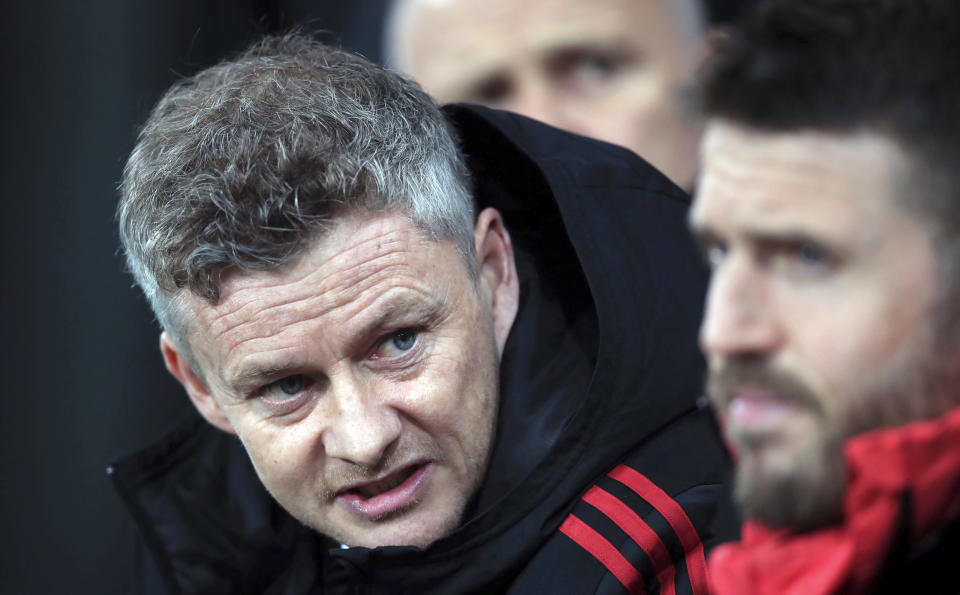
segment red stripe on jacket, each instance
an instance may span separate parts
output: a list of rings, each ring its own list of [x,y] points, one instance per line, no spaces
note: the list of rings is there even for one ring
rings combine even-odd
[[[595,486],[584,495],[583,500],[592,505],[616,523],[644,552],[652,563],[660,586],[660,594],[665,595],[675,595],[675,570],[674,563],[666,547],[657,533],[648,526],[639,515],[611,494],[599,487]]]
[[[567,517],[559,528],[560,532],[566,535],[596,558],[609,570],[630,593],[637,595],[642,595],[646,593],[642,576],[618,550],[605,538],[577,517],[572,514]]]
[[[665,518],[676,534],[685,552],[687,569],[694,594],[706,595],[710,592],[707,568],[702,542],[693,524],[680,505],[658,486],[634,469],[620,464],[607,475],[628,487],[652,506]]]

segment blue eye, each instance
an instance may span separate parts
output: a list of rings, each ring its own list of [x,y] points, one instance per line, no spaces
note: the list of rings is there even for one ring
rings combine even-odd
[[[417,336],[415,332],[411,329],[403,329],[392,334],[391,342],[396,349],[400,351],[406,351],[410,349],[415,345]]]
[[[824,278],[838,270],[842,263],[842,259],[837,256],[837,252],[825,246],[821,243],[804,238],[793,239],[789,238],[768,246],[768,251],[765,255],[766,262],[774,270],[798,280],[815,280]]]
[[[417,329],[409,328],[406,328],[388,333],[381,338],[375,350],[370,357],[373,359],[386,358],[387,361],[396,361],[407,360],[406,356],[410,353],[414,353],[417,348],[420,341],[419,337],[420,333]]]
[[[286,395],[295,395],[303,390],[304,386],[304,379],[302,375],[291,375],[276,382],[275,386]]]

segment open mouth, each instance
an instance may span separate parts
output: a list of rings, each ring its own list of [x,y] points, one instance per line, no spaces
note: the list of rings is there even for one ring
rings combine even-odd
[[[391,490],[401,485],[420,468],[420,465],[411,465],[374,482],[347,491],[353,493],[365,499],[369,499]]]
[[[434,464],[420,462],[408,465],[382,478],[365,484],[349,487],[337,493],[337,500],[355,514],[373,521],[379,521],[401,514],[415,506],[424,495]]]

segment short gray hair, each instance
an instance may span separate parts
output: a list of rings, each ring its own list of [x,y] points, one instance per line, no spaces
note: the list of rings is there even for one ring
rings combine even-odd
[[[154,107],[124,168],[118,215],[121,239],[131,274],[144,292],[161,325],[177,340],[185,329],[180,297],[184,288],[214,305],[219,299],[219,276],[224,269],[269,270],[290,261],[345,211],[400,211],[434,239],[451,239],[463,255],[473,276],[473,208],[468,175],[453,131],[435,104],[415,83],[356,56],[294,33],[262,40],[237,57],[174,84]]]

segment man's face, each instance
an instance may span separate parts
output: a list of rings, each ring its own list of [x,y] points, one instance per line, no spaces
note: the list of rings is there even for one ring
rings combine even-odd
[[[481,261],[479,283],[471,281],[461,255],[450,241],[432,241],[404,216],[393,214],[352,214],[340,219],[332,231],[313,243],[291,264],[276,271],[228,273],[221,282],[221,300],[215,307],[189,296],[189,341],[206,384],[182,369],[184,361],[167,338],[163,344],[168,366],[184,383],[201,412],[216,425],[239,436],[262,482],[282,506],[311,528],[351,546],[426,545],[454,530],[483,477],[497,409],[498,360],[513,316],[511,297]],[[479,234],[481,255],[490,247]]]
[[[674,96],[677,87],[693,70],[699,56],[702,28],[695,0],[536,0],[520,2],[513,0],[403,0],[407,3],[396,22],[395,62],[441,102],[466,101],[514,111],[578,133],[616,143],[634,150],[683,187],[689,187],[695,175],[699,126],[677,109]]]
[[[713,272],[700,340],[709,361],[708,389],[738,456],[737,493],[747,516],[774,526],[808,529],[833,521],[840,512],[845,479],[841,442],[853,434],[881,426],[899,424],[933,414],[939,387],[931,371],[933,361],[951,356],[935,352],[936,336],[933,314],[939,295],[929,224],[895,202],[908,162],[895,143],[872,134],[777,133],[757,132],[721,121],[709,124],[703,146],[703,174],[691,216],[692,228],[703,244]]]

